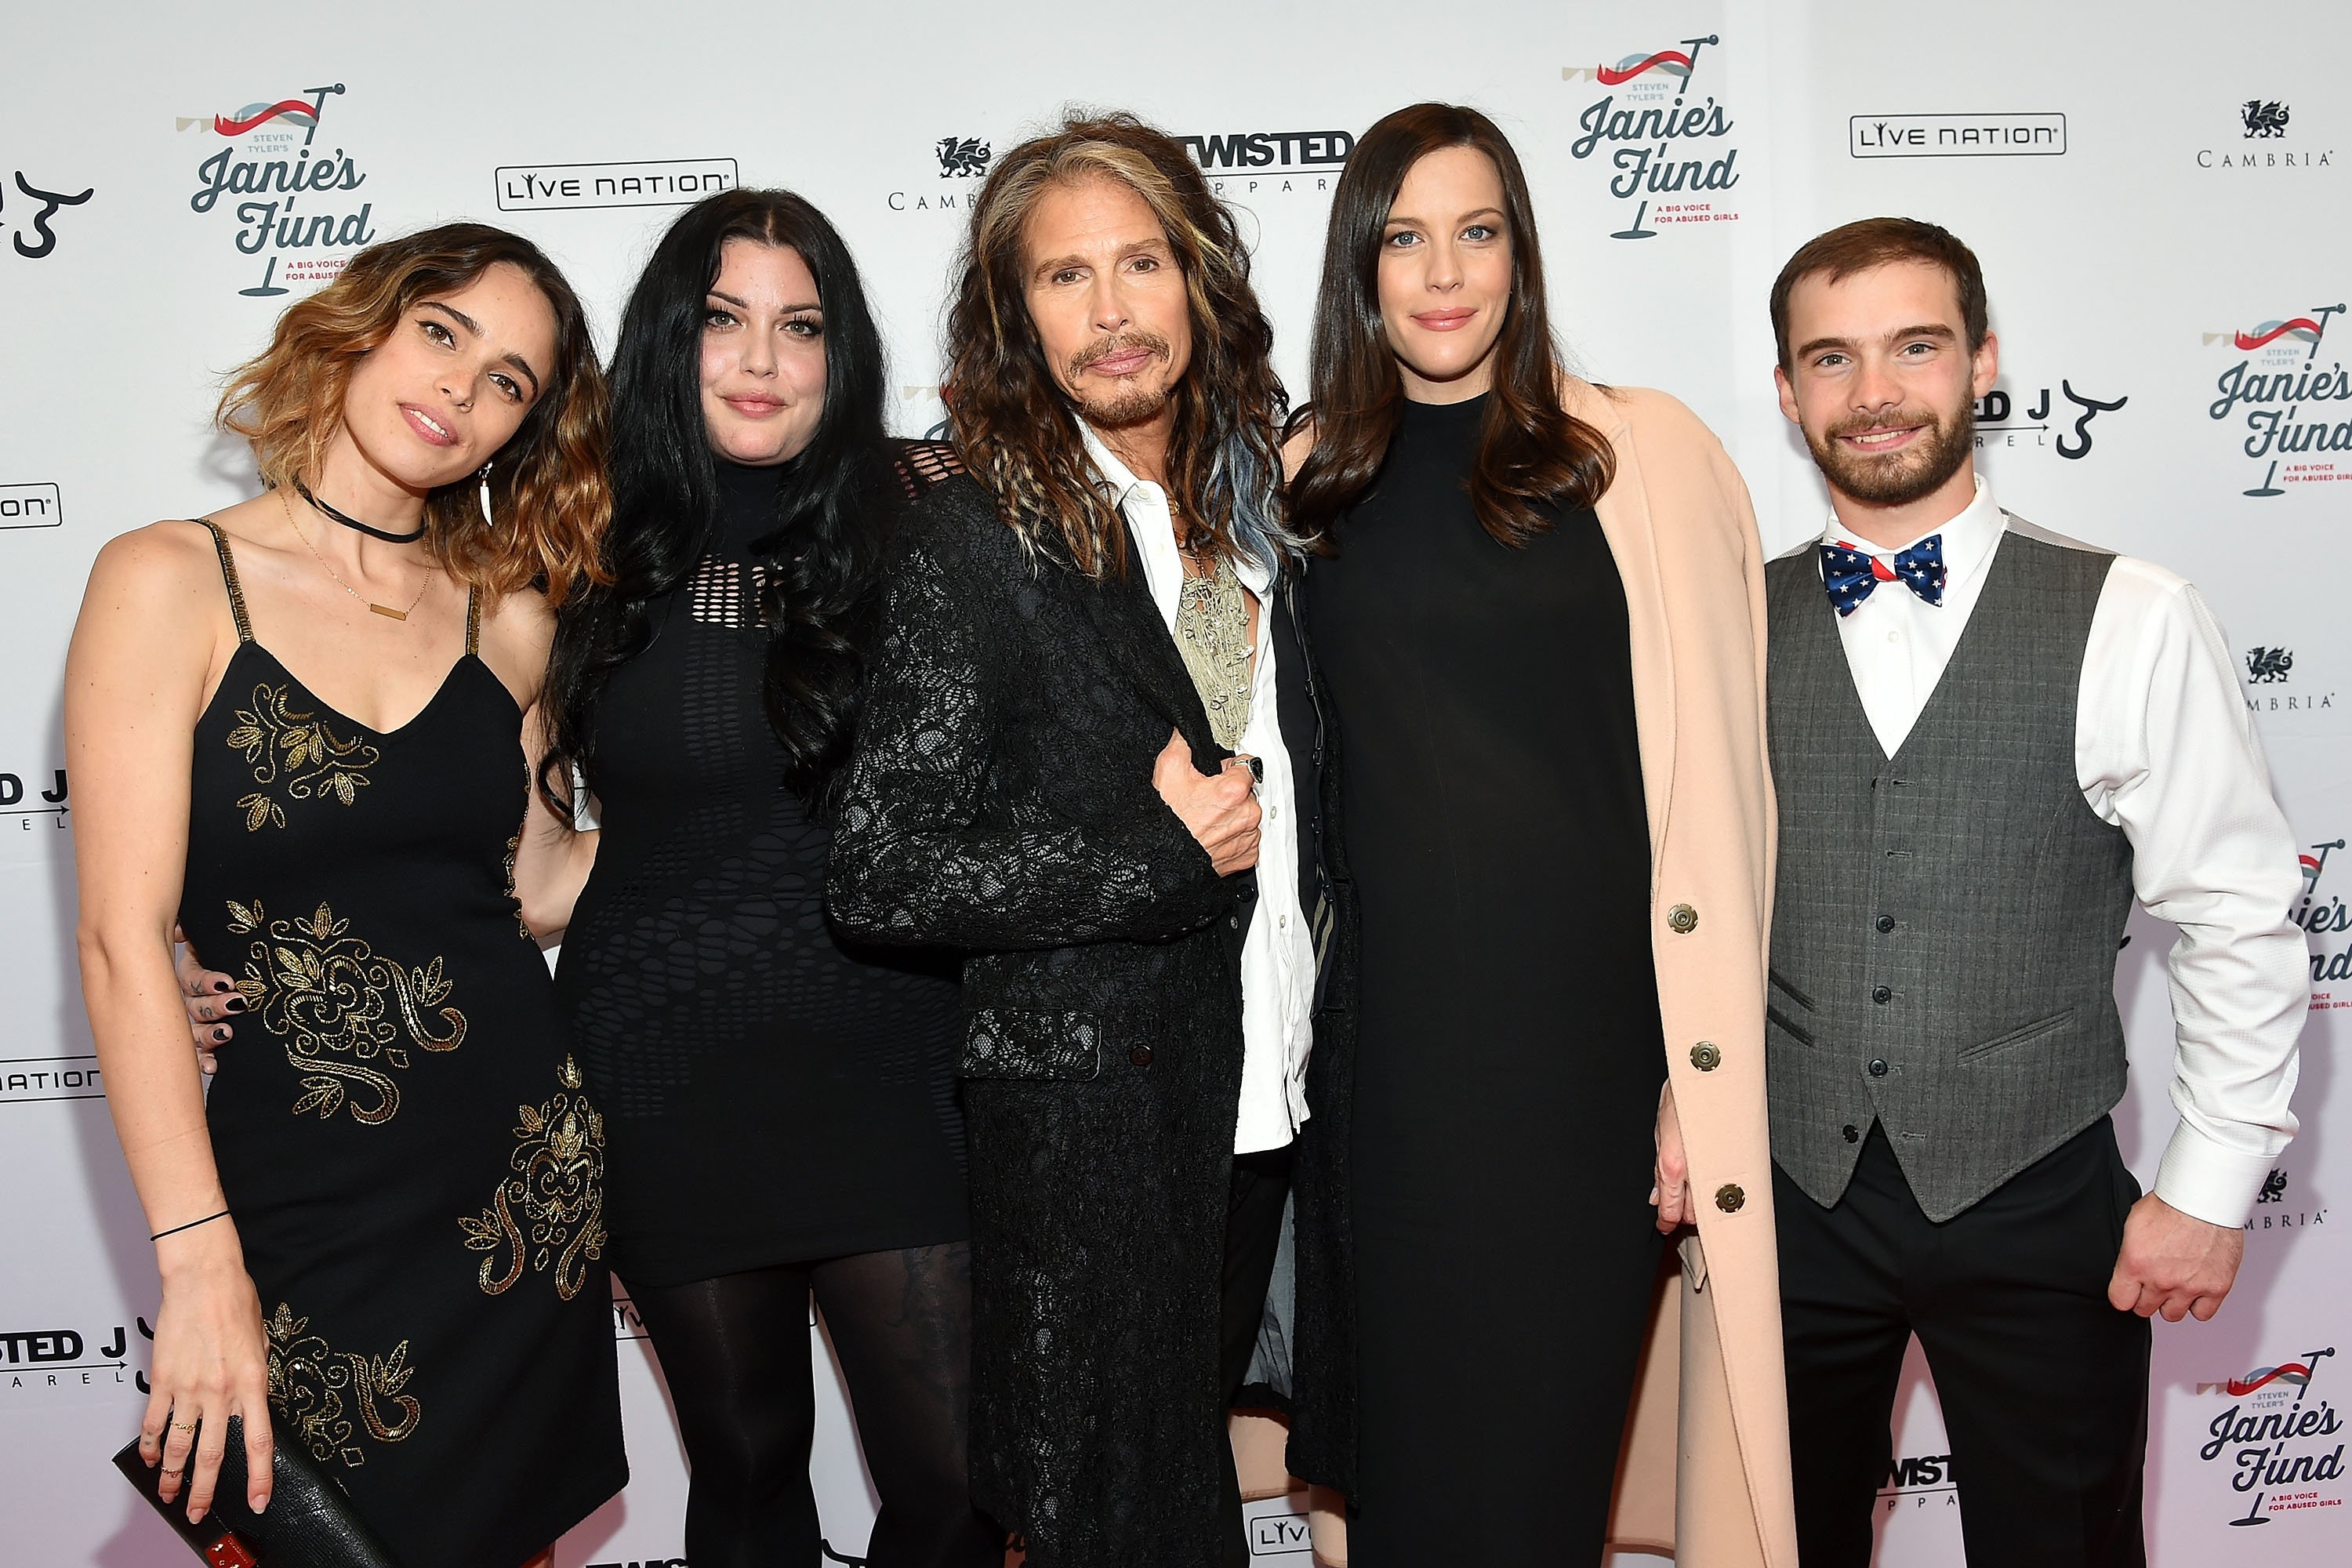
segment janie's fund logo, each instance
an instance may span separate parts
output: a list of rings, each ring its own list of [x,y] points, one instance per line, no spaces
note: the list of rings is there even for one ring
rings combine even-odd
[[[2352,380],[2337,359],[2322,367],[2315,359],[2333,319],[2347,308],[2341,302],[2311,308],[2307,312],[2264,320],[2253,327],[2204,333],[2204,345],[2225,344],[2232,359],[2217,376],[2208,417],[2245,430],[2240,447],[2246,457],[2265,465],[2261,480],[2242,493],[2264,499],[2285,494],[2283,485],[2334,482],[2352,479],[2352,419],[2329,420],[2326,416],[2352,397]],[[2315,403],[2326,405],[2313,420],[2304,418],[2305,408]],[[2340,460],[2326,455],[2346,453]]]
[[[1563,68],[1564,80],[1590,80],[1609,90],[1585,107],[1577,119],[1580,134],[1570,144],[1571,156],[1583,163],[1606,151],[1609,195],[1634,205],[1624,226],[1612,232],[1612,237],[1634,240],[1656,237],[1658,226],[1736,222],[1740,213],[1727,194],[1738,183],[1737,149],[1727,142],[1735,123],[1711,90],[1703,94],[1698,64],[1706,48],[1721,44],[1718,34],[1681,40],[1678,46],[1627,55],[1612,65]]]
[[[250,103],[232,113],[178,118],[176,129],[220,138],[226,143],[199,158],[188,206],[197,215],[225,214],[234,219],[233,242],[239,252],[263,261],[255,283],[237,290],[247,297],[271,297],[289,293],[289,285],[321,283],[338,274],[350,254],[377,237],[371,225],[372,202],[352,200],[367,178],[342,147],[318,140],[329,100],[345,94],[343,83],[302,89],[302,96]]]
[[[2207,1439],[2199,1449],[2199,1459],[2229,1474],[2231,1489],[2247,1499],[2244,1513],[2228,1520],[2234,1526],[2264,1526],[2281,1515],[2342,1506],[2344,1442],[2337,1439],[2343,1421],[2326,1399],[2311,1395],[2321,1362],[2337,1353],[2332,1346],[2305,1352],[2300,1357],[2198,1387],[2200,1394],[2220,1394],[2233,1402],[2205,1426]]]

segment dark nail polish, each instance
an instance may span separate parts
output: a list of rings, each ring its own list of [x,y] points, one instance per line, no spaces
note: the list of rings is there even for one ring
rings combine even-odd
[[[232,995],[223,1003],[224,1012],[237,1013],[246,1011],[246,1004],[241,996]]]
[[[226,992],[232,989],[232,983],[224,979],[215,983],[214,988],[215,992]]]
[[[215,1028],[213,1032],[213,1037],[216,1042],[225,1043],[230,1039],[231,1034],[227,1028]]]

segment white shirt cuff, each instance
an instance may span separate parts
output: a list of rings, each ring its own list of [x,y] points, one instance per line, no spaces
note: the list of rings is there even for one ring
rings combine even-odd
[[[2156,1194],[2179,1212],[2214,1225],[2234,1228],[2242,1226],[2273,1165],[2273,1157],[2226,1148],[2184,1121],[2178,1124],[2160,1162],[2155,1185]]]

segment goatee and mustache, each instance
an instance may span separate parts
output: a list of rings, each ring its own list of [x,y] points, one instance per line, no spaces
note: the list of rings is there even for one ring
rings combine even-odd
[[[1911,408],[1874,416],[1855,416],[1832,425],[1818,438],[1808,436],[1808,445],[1819,467],[1841,492],[1874,505],[1901,506],[1925,498],[1947,483],[1969,458],[1973,442],[1974,402],[1966,400],[1947,416]],[[1844,446],[1843,437],[1919,426],[1919,435],[1908,445],[1881,456]]]
[[[1131,329],[1099,339],[1071,355],[1065,366],[1065,384],[1073,390],[1087,423],[1099,429],[1115,429],[1150,420],[1166,406],[1171,388],[1140,384],[1140,374],[1127,379],[1118,390],[1107,397],[1089,396],[1084,373],[1100,361],[1139,349],[1147,350],[1162,364],[1171,360],[1171,349],[1167,338],[1145,329]]]

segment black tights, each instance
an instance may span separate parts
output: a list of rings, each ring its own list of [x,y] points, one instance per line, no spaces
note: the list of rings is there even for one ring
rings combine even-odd
[[[807,1313],[813,1290],[845,1377],[865,1459],[882,1505],[863,1560],[877,1568],[1000,1568],[1004,1537],[970,1506],[966,1458],[970,1353],[970,1247],[961,1243],[755,1269],[678,1286],[632,1289],[668,1383],[691,1472],[685,1548],[696,1568],[815,1568],[821,1562],[819,1521],[807,1472],[815,1421]]]

